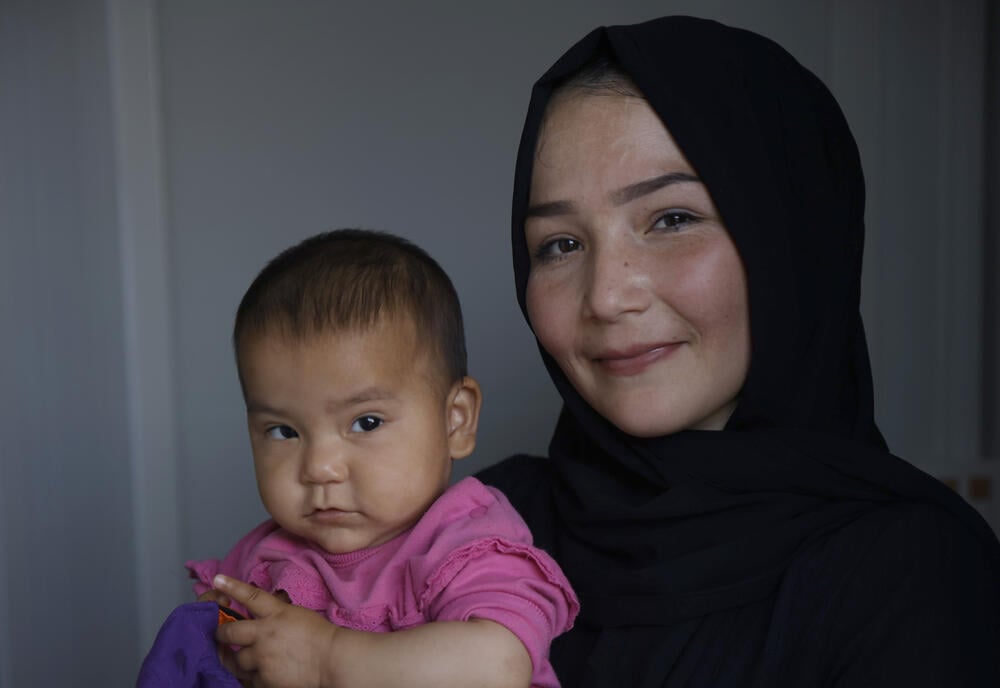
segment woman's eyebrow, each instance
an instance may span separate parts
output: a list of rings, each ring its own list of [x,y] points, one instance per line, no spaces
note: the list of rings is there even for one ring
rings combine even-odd
[[[632,184],[612,192],[609,197],[614,205],[622,205],[670,185],[680,183],[700,183],[700,179],[694,175],[683,172],[674,172]]]
[[[674,172],[631,184],[610,193],[609,197],[615,205],[622,205],[670,185],[680,183],[702,183],[697,176],[683,172]],[[576,213],[576,205],[571,201],[561,200],[532,205],[527,208],[525,217],[550,217]]]
[[[575,205],[570,201],[553,201],[529,206],[526,212],[525,218],[536,217],[550,217],[575,213]]]

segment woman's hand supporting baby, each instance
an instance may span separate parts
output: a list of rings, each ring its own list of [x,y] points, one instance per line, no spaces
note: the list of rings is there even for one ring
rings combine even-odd
[[[212,583],[219,594],[244,605],[255,618],[229,623],[219,627],[216,637],[222,647],[222,660],[226,668],[246,684],[261,688],[325,688],[405,685],[416,688],[420,686],[474,688],[526,687],[530,683],[532,668],[528,652],[516,635],[500,624],[487,620],[451,621],[435,622],[405,630],[388,633],[370,633],[336,626],[315,612],[289,604],[258,588],[225,576],[217,576]],[[238,651],[231,651],[228,646],[240,646]]]

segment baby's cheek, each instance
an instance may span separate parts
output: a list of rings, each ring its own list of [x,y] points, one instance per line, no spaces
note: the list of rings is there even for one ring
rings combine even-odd
[[[283,514],[288,509],[292,500],[291,487],[284,484],[279,476],[273,475],[258,476],[258,489],[263,506],[271,516],[281,523]]]

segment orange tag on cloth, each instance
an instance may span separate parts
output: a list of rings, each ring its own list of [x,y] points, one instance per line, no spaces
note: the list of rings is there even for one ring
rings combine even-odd
[[[219,605],[218,620],[218,624],[219,626],[243,619],[242,615],[226,607]]]

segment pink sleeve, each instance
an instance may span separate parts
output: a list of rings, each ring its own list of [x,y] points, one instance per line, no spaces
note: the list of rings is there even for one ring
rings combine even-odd
[[[189,560],[185,564],[191,578],[194,579],[193,588],[196,595],[200,595],[205,592],[212,589],[212,581],[215,575],[219,573],[249,582],[256,582],[248,580],[252,567],[260,561],[257,555],[258,545],[269,535],[277,530],[276,524],[270,519],[260,524],[240,539],[224,559]],[[239,603],[233,602],[232,608],[245,616],[247,612]]]
[[[217,559],[197,560],[186,561],[185,565],[189,572],[191,578],[195,580],[193,587],[195,595],[199,596],[205,592],[212,589],[211,583],[214,576],[220,572],[220,560]]]
[[[547,553],[536,548],[496,538],[489,538],[474,542],[455,551],[428,581],[423,600],[429,617],[435,621],[477,618],[492,620],[505,626],[520,639],[527,649],[536,672],[547,663],[549,645],[556,636],[570,629],[579,609],[579,603],[563,573]]]

